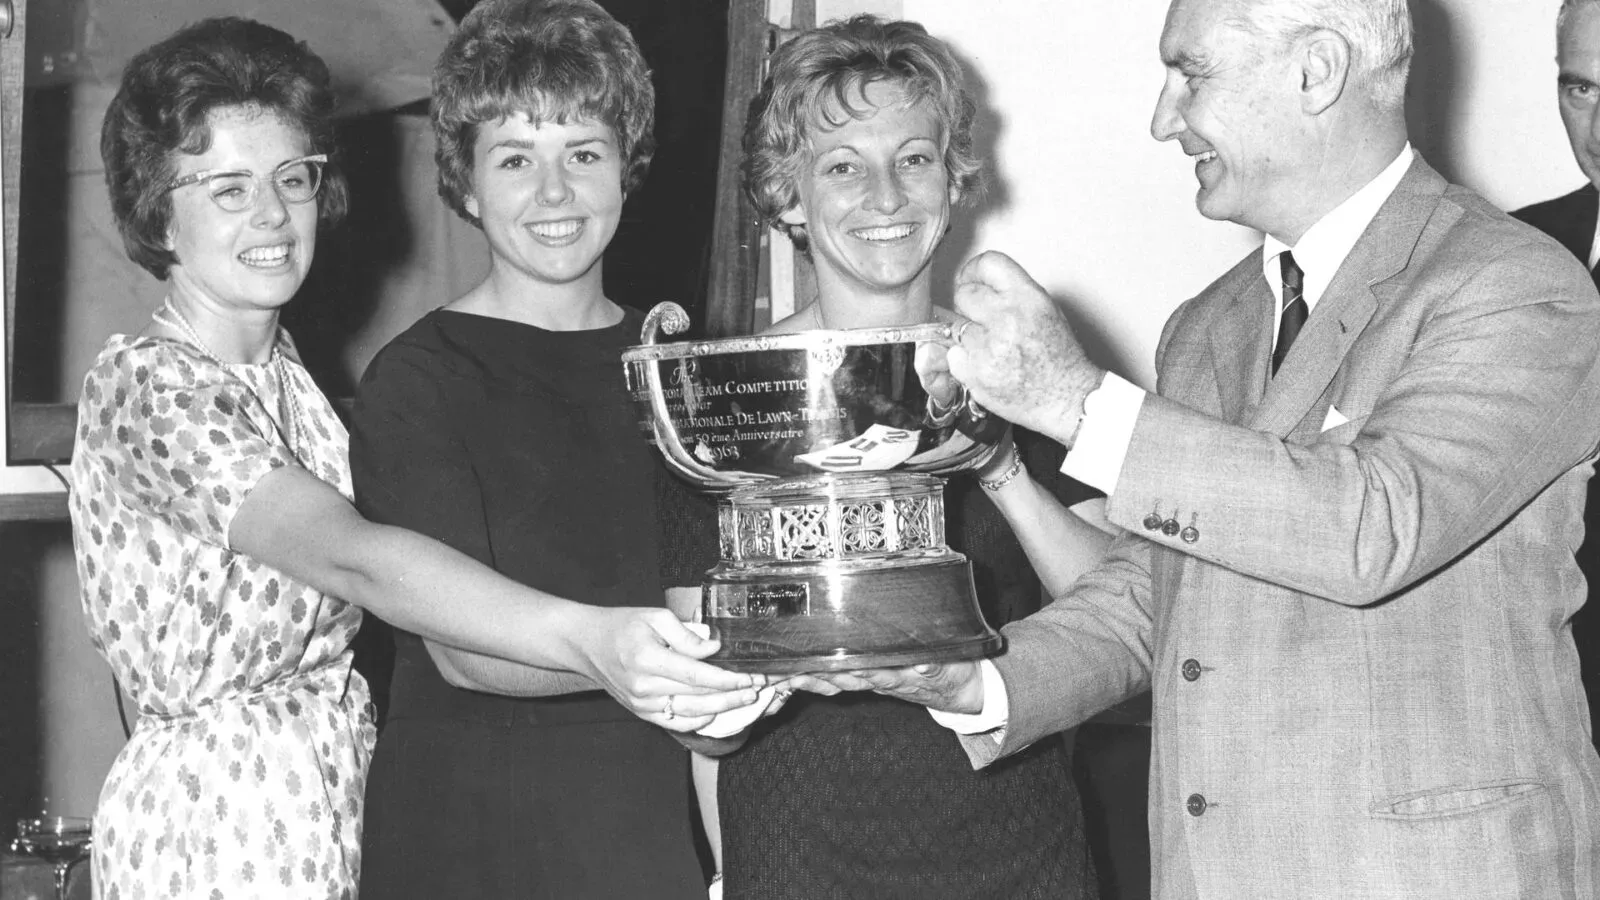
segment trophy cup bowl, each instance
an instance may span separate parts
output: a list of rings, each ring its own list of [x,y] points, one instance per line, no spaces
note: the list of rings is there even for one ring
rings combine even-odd
[[[644,429],[676,473],[703,491],[719,494],[719,564],[708,572],[702,591],[703,617],[723,647],[709,660],[731,670],[779,674],[893,666],[984,657],[998,651],[1002,639],[985,623],[976,599],[968,560],[945,545],[942,475],[981,465],[992,455],[1004,425],[961,394],[945,410],[925,392],[913,364],[919,343],[950,340],[951,326],[942,323],[888,328],[819,331],[671,343],[659,343],[660,335],[682,333],[690,322],[681,306],[663,302],[648,314],[640,344],[623,353],[624,368]]]

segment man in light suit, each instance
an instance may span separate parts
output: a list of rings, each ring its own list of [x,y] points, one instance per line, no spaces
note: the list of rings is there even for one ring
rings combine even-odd
[[[975,258],[959,276],[957,308],[971,319],[948,354],[949,371],[994,412],[1070,446],[1064,470],[1108,492],[1107,516],[1128,531],[1099,566],[1041,612],[1006,628],[1007,650],[995,660],[835,675],[838,686],[875,689],[930,705],[981,767],[1149,687],[1155,708],[1150,807],[1154,893],[1162,899],[1600,898],[1600,776],[1568,621],[1585,598],[1575,561],[1588,468],[1600,437],[1600,300],[1590,279],[1561,247],[1440,176],[1410,149],[1402,106],[1412,41],[1406,0],[1174,0],[1159,46],[1168,71],[1151,128],[1194,159],[1201,213],[1264,231],[1267,242],[1173,314],[1157,348],[1158,392],[1149,394],[1091,364],[1053,302],[1013,261],[994,253]]]
[[[1515,211],[1512,215],[1557,239],[1594,274],[1600,259],[1600,190],[1600,103],[1600,0],[1564,0],[1557,17],[1558,105],[1574,157],[1589,183],[1571,193]],[[1585,539],[1577,558],[1589,588],[1590,601],[1573,619],[1573,635],[1580,654],[1583,679],[1590,701],[1591,721],[1600,713],[1600,487],[1591,479],[1590,498],[1585,508]]]

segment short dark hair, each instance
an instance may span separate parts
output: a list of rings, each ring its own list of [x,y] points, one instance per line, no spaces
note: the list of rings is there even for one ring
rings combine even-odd
[[[975,156],[972,131],[977,108],[965,86],[964,72],[947,46],[914,21],[886,21],[866,13],[802,33],[780,47],[771,57],[769,74],[751,104],[744,129],[742,170],[744,187],[758,214],[772,227],[783,227],[799,248],[808,247],[803,226],[784,226],[779,217],[799,202],[796,183],[810,144],[810,132],[819,123],[837,126],[831,115],[864,116],[868,112],[851,102],[870,83],[882,81],[903,86],[911,100],[930,104],[944,132],[943,164],[951,184],[964,201],[976,194],[981,185],[981,164]]]
[[[338,166],[333,121],[335,101],[326,64],[303,43],[277,29],[242,17],[202,19],[135,55],[126,66],[118,90],[105,113],[101,134],[101,153],[113,213],[129,258],[163,281],[178,260],[167,244],[173,208],[168,189],[177,172],[175,153],[201,154],[209,148],[212,136],[208,118],[213,111],[234,107],[256,108],[279,116],[305,133],[312,152],[329,155],[318,200],[320,220],[329,225],[338,224],[348,209],[348,186]]]
[[[602,123],[615,131],[623,161],[622,190],[628,194],[642,183],[654,151],[655,94],[649,69],[629,30],[591,0],[483,0],[468,13],[442,53],[434,72],[431,110],[440,196],[461,217],[480,227],[482,223],[464,207],[471,190],[474,143],[479,125],[521,113],[537,123],[584,120]]]

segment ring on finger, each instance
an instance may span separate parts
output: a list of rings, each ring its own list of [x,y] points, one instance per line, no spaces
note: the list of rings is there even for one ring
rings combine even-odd
[[[960,344],[967,329],[973,324],[971,320],[964,320],[957,328],[953,336],[955,344]]]
[[[671,721],[675,718],[674,705],[674,699],[672,695],[668,695],[665,701],[662,711],[665,720]]]

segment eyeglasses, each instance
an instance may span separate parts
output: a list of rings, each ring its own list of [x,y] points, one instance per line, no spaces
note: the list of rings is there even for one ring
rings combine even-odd
[[[167,188],[168,192],[193,184],[204,183],[209,197],[218,207],[228,212],[242,212],[252,207],[257,199],[258,179],[252,172],[239,171],[202,170],[173,180]],[[327,161],[326,154],[316,154],[286,161],[272,171],[269,178],[277,195],[285,204],[301,204],[312,200],[320,190],[323,168]]]

